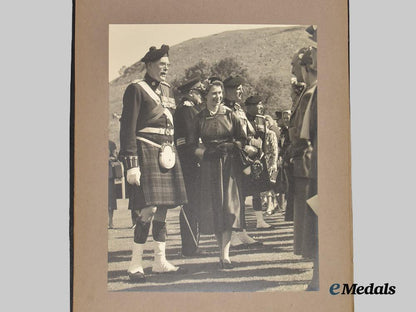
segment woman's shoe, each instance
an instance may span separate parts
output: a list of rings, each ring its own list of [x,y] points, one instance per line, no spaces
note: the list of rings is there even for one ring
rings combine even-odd
[[[235,268],[235,265],[233,263],[224,261],[225,260],[220,260],[219,264],[219,268],[223,270],[230,270]]]
[[[256,241],[250,244],[248,244],[249,249],[250,248],[253,247],[261,247],[265,245],[263,243],[259,241]]]
[[[265,230],[273,230],[275,227],[273,225],[269,225],[267,226],[260,226],[256,227],[256,230],[264,231]]]

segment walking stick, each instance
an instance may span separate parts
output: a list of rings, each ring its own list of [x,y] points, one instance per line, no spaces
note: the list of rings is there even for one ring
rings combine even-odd
[[[193,240],[195,244],[195,246],[198,246],[198,244],[191,227],[187,217],[184,208],[183,210],[183,206],[181,206],[181,212],[182,212],[187,225],[191,233]]]

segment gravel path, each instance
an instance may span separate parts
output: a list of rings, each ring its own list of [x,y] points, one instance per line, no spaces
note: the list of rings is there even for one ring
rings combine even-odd
[[[167,274],[152,274],[151,269],[153,255],[151,247],[152,238],[150,234],[144,253],[144,265],[147,282],[143,284],[136,284],[129,281],[126,271],[129,264],[133,231],[130,227],[131,223],[130,212],[122,204],[114,213],[114,229],[108,229],[108,290],[113,291],[145,291],[194,292],[241,292],[304,291],[312,276],[312,262],[293,254],[293,222],[285,222],[284,217],[280,212],[265,218],[267,222],[274,225],[275,229],[264,231],[255,230],[255,218],[251,203],[247,201],[247,230],[251,236],[263,242],[264,246],[246,249],[231,249],[230,253],[232,261],[238,262],[238,266],[233,270],[223,271],[218,270],[218,255],[215,238],[207,235],[201,236],[200,248],[205,254],[197,258],[182,258],[181,253],[181,242],[179,226],[179,208],[168,210],[168,233],[166,254],[169,261],[176,265],[181,265],[189,271],[183,275]]]

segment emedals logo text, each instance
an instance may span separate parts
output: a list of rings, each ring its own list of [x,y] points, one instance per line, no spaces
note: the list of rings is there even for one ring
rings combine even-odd
[[[359,285],[355,283],[350,285],[348,284],[341,284],[335,283],[330,286],[329,291],[331,295],[364,295],[362,294],[369,295],[394,295],[396,291],[396,286],[390,286],[389,283],[384,283],[384,285],[375,286],[373,282],[366,286]]]

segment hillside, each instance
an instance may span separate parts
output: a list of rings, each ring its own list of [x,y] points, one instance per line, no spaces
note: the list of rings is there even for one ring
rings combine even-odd
[[[171,64],[168,81],[180,80],[184,75],[186,69],[202,60],[211,64],[227,57],[231,57],[240,62],[242,66],[247,68],[251,80],[258,82],[261,77],[270,76],[277,80],[280,86],[276,93],[278,98],[277,103],[271,103],[267,109],[269,113],[291,107],[290,90],[291,66],[291,59],[294,53],[301,48],[313,44],[305,31],[305,27],[298,26],[296,27],[270,27],[257,29],[230,31],[205,37],[191,39],[171,47],[169,54]],[[127,85],[133,80],[144,77],[144,65],[139,61],[142,56],[140,55],[137,62],[128,68],[123,75],[110,82],[109,87],[109,99],[110,103],[109,116],[109,123],[110,139],[118,143],[119,121],[112,117],[114,113],[121,114],[122,106],[122,96]]]

